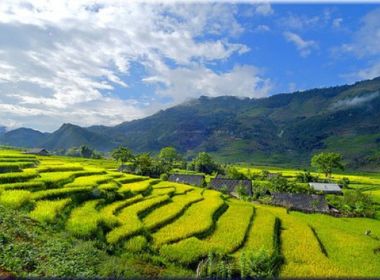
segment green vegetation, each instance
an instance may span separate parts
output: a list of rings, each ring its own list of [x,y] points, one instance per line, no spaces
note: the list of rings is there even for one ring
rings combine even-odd
[[[311,165],[316,168],[320,172],[324,173],[326,178],[329,177],[330,179],[332,172],[332,168],[337,168],[344,171],[344,167],[341,162],[343,158],[340,154],[334,153],[330,153],[324,154],[326,153],[321,153],[319,154],[314,156],[311,161]]]
[[[30,217],[41,222],[42,223],[53,223],[58,214],[69,204],[72,202],[71,198],[66,198],[68,199],[64,199],[55,201],[50,201],[46,200],[40,201],[37,202],[34,210],[28,214]]]
[[[375,277],[380,274],[379,265],[379,241],[378,220],[380,209],[380,175],[372,173],[349,173],[332,175],[330,181],[346,183],[343,196],[327,195],[327,199],[346,216],[360,216],[356,218],[335,218],[331,216],[318,214],[305,214],[267,205],[240,201],[216,191],[140,176],[116,172],[104,159],[99,161],[99,167],[94,159],[85,162],[83,158],[38,157],[38,168],[25,168],[20,172],[0,174],[6,182],[0,183],[0,251],[0,274],[5,272],[22,277],[174,277],[260,277]],[[229,177],[240,178],[251,178],[256,189],[253,194],[265,202],[264,188],[281,191],[308,192],[307,182],[317,175],[312,172],[278,168],[228,166]],[[74,167],[80,170],[61,171],[60,167]],[[269,172],[278,174],[269,180]],[[375,219],[364,218],[372,215]]]

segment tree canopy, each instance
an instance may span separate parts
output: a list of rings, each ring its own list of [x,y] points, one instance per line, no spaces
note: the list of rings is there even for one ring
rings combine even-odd
[[[344,167],[341,162],[343,159],[342,155],[335,153],[321,153],[319,154],[314,156],[311,161],[311,165],[316,168],[317,168],[318,172],[324,173],[326,178],[331,177],[332,171],[333,168],[337,168],[344,171]]]
[[[118,161],[120,161],[123,166],[124,164],[124,163],[134,159],[135,158],[132,154],[130,150],[126,147],[119,147],[119,148],[113,151],[111,155],[114,158]]]
[[[177,160],[181,160],[182,159],[182,155],[177,153],[175,148],[171,147],[166,147],[160,150],[159,158],[164,161],[172,163]]]

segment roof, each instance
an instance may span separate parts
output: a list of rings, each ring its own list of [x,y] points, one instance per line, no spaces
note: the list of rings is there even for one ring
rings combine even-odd
[[[326,183],[309,183],[309,186],[315,190],[316,191],[321,191],[327,193],[342,193],[341,189],[338,184]]]
[[[249,196],[252,196],[252,184],[251,180],[238,180],[234,179],[218,178],[213,178],[215,179],[211,179],[209,184],[210,188],[217,190],[220,190],[222,187],[227,186],[230,193],[235,191],[235,187],[240,185],[241,184],[247,191]]]
[[[271,193],[272,199],[272,204],[285,207],[289,207],[291,210],[295,210],[305,212],[312,212],[329,213],[329,206],[326,201],[323,195],[307,194],[283,193],[279,193],[273,192]]]
[[[50,154],[46,149],[40,148],[35,148],[33,149],[28,150],[30,151],[24,152],[24,154]]]
[[[181,183],[183,184],[187,184],[200,187],[202,186],[205,179],[205,176],[203,175],[196,175],[178,174],[171,174],[168,179],[168,181],[173,182]]]

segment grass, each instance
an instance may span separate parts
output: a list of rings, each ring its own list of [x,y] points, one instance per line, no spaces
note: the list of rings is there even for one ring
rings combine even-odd
[[[174,244],[168,245],[164,245],[160,250],[160,254],[172,261],[179,262],[183,264],[191,264],[200,260],[200,258],[207,256],[209,252],[222,255],[230,253],[242,246],[245,240],[252,216],[253,216],[253,207],[248,204],[244,204],[236,202],[228,202],[229,207],[225,213],[220,217],[216,224],[216,229],[210,236],[203,240],[193,237],[186,239]]]
[[[71,198],[66,198],[68,199],[63,199],[55,201],[50,201],[46,200],[40,201],[37,202],[34,210],[27,215],[30,216],[30,217],[41,222],[42,223],[53,223],[59,212],[63,210],[67,205],[71,203]]]
[[[80,237],[89,237],[95,233],[98,229],[98,226],[102,219],[102,217],[96,209],[96,205],[105,201],[102,199],[96,199],[98,200],[93,200],[85,202],[82,206],[76,208],[72,211],[68,220],[66,224],[66,228],[69,232],[75,236]]]
[[[186,210],[188,206],[199,201],[204,200],[201,194],[201,190],[197,190],[190,193],[186,195],[180,195],[172,197],[172,202],[168,204],[153,211],[143,219],[143,223],[144,223],[147,229],[152,230],[156,228],[160,227],[168,223],[180,215]],[[161,189],[153,189],[152,196],[154,191],[165,190],[167,189],[172,190],[169,188],[165,188]]]
[[[3,191],[0,196],[0,205],[14,209],[16,209],[20,208],[31,200],[32,196],[32,193],[28,191],[24,190],[11,190],[7,191]]]
[[[167,195],[171,196],[176,192],[176,188],[174,187],[167,187],[169,188],[165,188],[153,189],[151,193],[152,196],[158,196],[167,194]]]
[[[170,197],[166,195],[164,195],[145,200],[123,209],[117,217],[119,222],[121,226],[114,229],[106,235],[107,242],[114,244],[121,240],[143,232],[144,228],[144,224],[142,222],[139,217],[142,213],[147,211],[151,209],[156,206],[169,201]]]
[[[0,173],[20,172],[22,171],[22,169],[35,165],[35,162],[0,162]]]
[[[152,235],[154,247],[159,247],[165,244],[172,243],[189,237],[206,233],[213,227],[214,223],[213,216],[225,203],[219,192],[208,190],[206,190],[203,195],[205,200],[190,206],[180,218],[172,223],[162,228]]]

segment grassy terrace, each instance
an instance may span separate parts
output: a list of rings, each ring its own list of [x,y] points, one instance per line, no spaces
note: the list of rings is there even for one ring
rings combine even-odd
[[[231,199],[225,199],[219,192],[145,177],[125,174],[115,172],[116,164],[105,160],[100,161],[55,157],[45,158],[0,151],[0,164],[32,163],[37,166],[20,165],[18,170],[0,173],[0,209],[13,209],[34,223],[40,223],[46,231],[50,228],[74,238],[78,244],[84,240],[89,240],[101,248],[119,248],[123,258],[142,258],[133,266],[149,267],[155,263],[159,263],[158,271],[171,266],[172,271],[180,271],[184,268],[194,267],[212,251],[217,255],[226,255],[238,261],[242,253],[248,254],[263,249],[271,255],[274,251],[275,220],[279,219],[281,223],[280,239],[281,243],[280,250],[285,259],[280,271],[280,277],[378,277],[380,273],[380,220],[364,218],[336,218],[326,215],[291,212],[287,214],[284,208],[249,203]],[[371,173],[365,174],[334,174],[334,180],[348,176],[353,183],[344,192],[360,189],[371,195],[380,208],[380,175]],[[300,171],[280,168],[269,168],[271,172],[281,172],[290,178]],[[263,168],[251,168],[251,172],[260,172]],[[373,232],[368,236],[363,233],[368,230]],[[239,167],[241,171],[247,172],[247,168]],[[110,267],[114,267],[115,263],[110,261]],[[0,272],[4,265],[0,261]],[[190,275],[195,276],[194,269]],[[188,274],[177,274],[181,277]]]
[[[210,236],[203,240],[193,237],[186,239],[174,244],[168,245],[164,245],[160,250],[160,254],[171,260],[186,264],[190,264],[199,261],[201,257],[206,257],[210,251],[211,251],[217,254],[228,254],[233,252],[241,246],[243,245],[249,228],[251,219],[253,215],[253,206],[234,202],[228,202],[229,207],[223,215],[217,220],[215,231]]]
[[[211,230],[214,224],[213,216],[225,203],[221,197],[221,193],[214,191],[206,190],[203,194],[204,200],[200,201],[200,202],[190,206],[180,218],[172,223],[162,228],[152,235],[153,243],[157,248],[164,244],[171,243],[197,235],[201,235]]]

